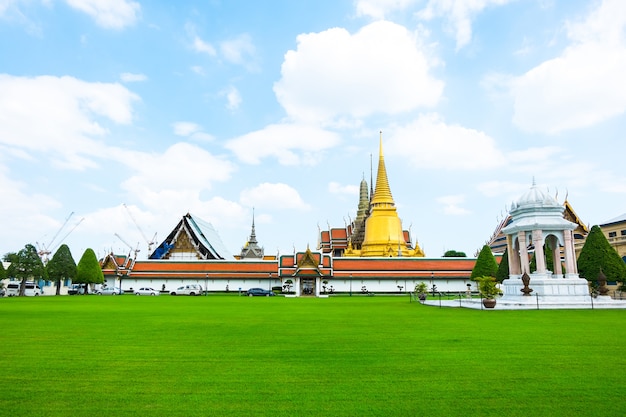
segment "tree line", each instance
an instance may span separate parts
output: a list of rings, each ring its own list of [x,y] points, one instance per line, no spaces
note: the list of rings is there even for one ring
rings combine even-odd
[[[45,262],[41,259],[34,245],[26,244],[24,248],[17,252],[11,252],[4,255],[2,260],[11,264],[6,270],[0,261],[0,280],[7,278],[13,278],[20,281],[19,295],[24,296],[26,282],[38,280],[51,281],[56,283],[56,295],[60,294],[61,283],[66,280],[79,284],[103,284],[104,276],[99,262],[94,251],[90,248],[86,249],[77,265],[66,243],[60,246],[49,261]]]

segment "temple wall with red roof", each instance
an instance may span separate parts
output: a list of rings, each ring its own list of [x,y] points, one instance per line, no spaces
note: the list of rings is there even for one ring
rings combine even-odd
[[[241,288],[245,290],[252,287],[270,288],[283,285],[287,279],[304,278],[313,278],[325,281],[338,292],[346,292],[355,290],[354,285],[367,286],[368,290],[374,292],[398,292],[398,287],[402,286],[402,292],[411,291],[416,283],[428,281],[429,287],[436,284],[439,291],[464,291],[475,263],[475,258],[354,258],[332,257],[328,254],[308,251],[309,261],[313,266],[304,267],[300,265],[305,259],[307,252],[299,252],[293,255],[283,255],[277,260],[137,260],[111,255],[103,262],[103,272],[108,285],[119,285],[119,276],[123,278],[122,287],[127,291],[132,287],[150,286],[156,289],[169,291],[185,283],[198,283],[212,291],[223,291],[228,284],[231,291]]]

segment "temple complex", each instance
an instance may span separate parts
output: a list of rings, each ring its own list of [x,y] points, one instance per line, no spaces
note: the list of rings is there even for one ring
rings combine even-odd
[[[237,256],[229,255],[213,225],[187,213],[146,261],[110,254],[101,263],[107,285],[116,285],[127,291],[145,285],[166,292],[184,284],[198,284],[210,292],[243,292],[250,288],[260,287],[280,292],[289,297],[310,296],[324,297],[334,293],[354,294],[391,293],[409,293],[419,282],[425,282],[431,291],[466,292],[476,258],[426,258],[418,244],[412,245],[409,231],[403,229],[391,192],[386,170],[381,136],[379,146],[379,158],[375,189],[369,188],[364,178],[360,184],[359,200],[356,218],[343,228],[330,228],[326,231],[320,231],[317,251],[309,249],[279,256],[266,256],[257,239],[253,212],[251,235]]]

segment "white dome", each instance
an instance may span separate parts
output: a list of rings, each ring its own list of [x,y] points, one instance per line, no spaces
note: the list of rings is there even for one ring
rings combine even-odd
[[[532,187],[517,201],[517,207],[530,205],[551,206],[560,206],[558,202],[551,196],[547,194],[542,191],[533,183]]]

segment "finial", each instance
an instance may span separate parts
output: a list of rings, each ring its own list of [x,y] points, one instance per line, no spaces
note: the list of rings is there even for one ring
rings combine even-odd
[[[532,187],[535,187],[536,186],[536,182],[535,177],[533,174],[532,181]]]

